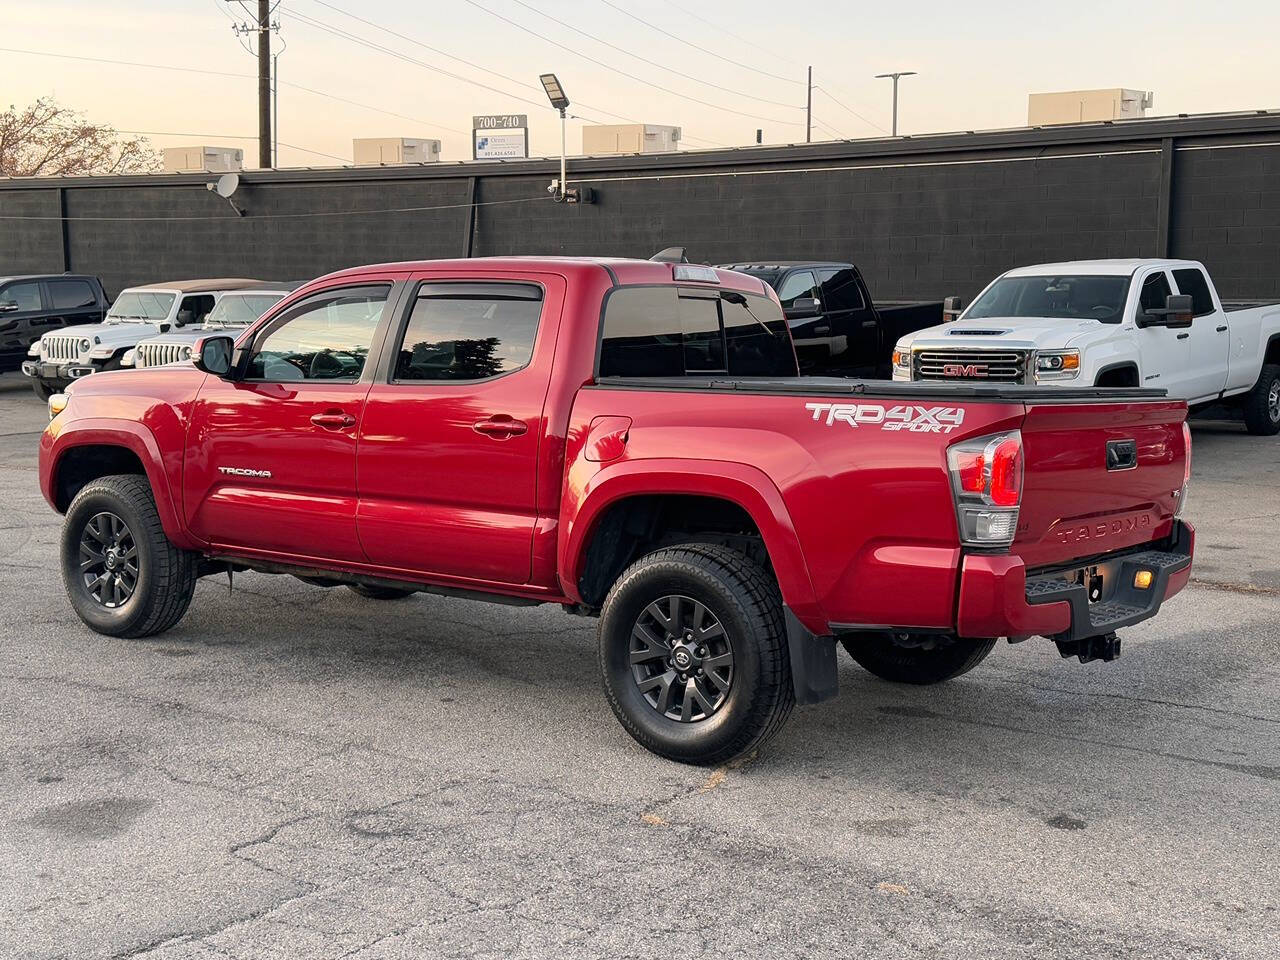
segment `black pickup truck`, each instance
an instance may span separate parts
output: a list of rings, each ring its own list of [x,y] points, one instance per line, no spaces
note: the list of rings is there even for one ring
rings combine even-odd
[[[777,293],[792,333],[802,373],[814,375],[890,378],[892,349],[902,335],[944,322],[945,301],[874,303],[858,267],[848,262],[763,260],[720,264],[716,266],[754,276],[771,285]]]
[[[101,322],[110,304],[100,280],[95,276],[71,274],[0,276],[0,373],[17,370],[28,356],[28,350],[45,332],[67,326]]]

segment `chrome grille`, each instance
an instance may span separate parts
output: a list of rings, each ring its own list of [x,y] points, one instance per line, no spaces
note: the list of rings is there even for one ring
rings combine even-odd
[[[182,361],[189,358],[190,344],[178,343],[144,343],[137,345],[135,356],[135,367],[142,367],[158,366]]]
[[[48,361],[70,361],[79,359],[80,355],[79,344],[83,338],[79,336],[63,336],[45,335],[41,342],[42,359]]]
[[[925,349],[913,353],[913,380],[946,380],[984,382],[1025,383],[1029,351],[1019,350]]]

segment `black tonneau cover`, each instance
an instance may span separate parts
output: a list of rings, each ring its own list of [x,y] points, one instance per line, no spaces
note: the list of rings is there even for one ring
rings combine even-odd
[[[964,398],[1041,403],[1059,401],[1109,402],[1128,400],[1153,400],[1166,398],[1167,390],[1159,388],[1080,387],[1074,388],[1004,384],[977,384],[965,382],[860,380],[832,377],[799,377],[782,379],[686,376],[658,378],[605,377],[595,380],[598,387],[660,391],[683,391],[692,390],[762,394],[833,395],[863,395],[905,399],[947,399]]]

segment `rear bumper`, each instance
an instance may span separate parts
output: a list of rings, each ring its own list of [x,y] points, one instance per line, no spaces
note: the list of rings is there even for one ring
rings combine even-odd
[[[1028,573],[1019,557],[975,554],[964,557],[960,581],[957,632],[966,637],[1008,637],[1016,639],[1042,635],[1064,644],[1106,635],[1155,616],[1164,602],[1182,589],[1190,579],[1195,533],[1190,524],[1176,520],[1171,535],[1163,541],[1146,544],[1080,566]],[[1135,575],[1144,570],[1152,574],[1151,586],[1141,590],[1134,585]]]

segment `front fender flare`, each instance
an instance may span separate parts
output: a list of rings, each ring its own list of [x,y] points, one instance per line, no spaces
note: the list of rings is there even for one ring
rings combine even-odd
[[[42,434],[40,444],[40,480],[41,492],[50,505],[57,509],[57,480],[60,462],[69,450],[86,445],[116,446],[128,449],[140,460],[151,488],[163,530],[171,542],[184,549],[200,549],[204,544],[192,538],[185,529],[178,504],[160,448],[151,431],[144,425],[136,421],[110,418],[87,418],[74,420],[61,427],[55,422]]]

